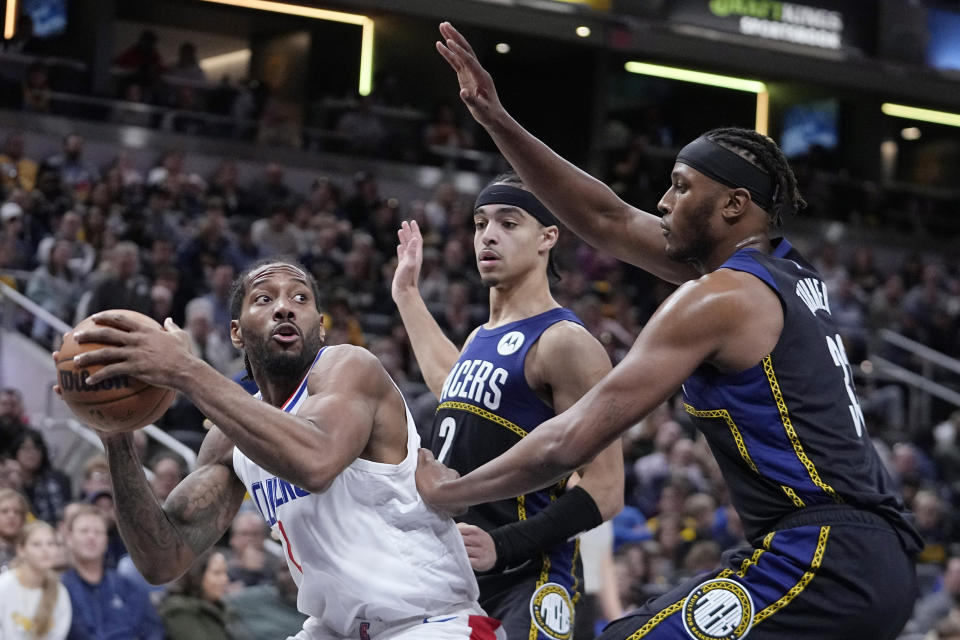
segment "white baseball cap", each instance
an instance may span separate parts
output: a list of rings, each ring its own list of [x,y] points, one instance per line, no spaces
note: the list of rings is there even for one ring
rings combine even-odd
[[[5,202],[0,208],[0,220],[5,221],[18,217],[22,217],[23,211],[19,204],[13,202]]]

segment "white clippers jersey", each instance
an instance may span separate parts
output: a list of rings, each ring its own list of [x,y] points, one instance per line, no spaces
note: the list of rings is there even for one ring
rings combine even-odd
[[[432,616],[477,601],[479,591],[458,530],[453,520],[429,509],[418,494],[414,477],[420,440],[412,416],[407,408],[407,457],[398,465],[355,459],[323,493],[310,493],[260,468],[235,446],[233,456],[233,467],[266,521],[283,545],[289,569],[299,589],[298,610],[318,619],[331,635],[358,638],[358,630],[365,621],[391,622]],[[282,408],[295,415],[308,396],[306,376]]]

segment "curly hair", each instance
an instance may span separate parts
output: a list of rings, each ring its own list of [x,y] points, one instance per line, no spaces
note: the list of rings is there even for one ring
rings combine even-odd
[[[708,131],[702,136],[737,153],[775,179],[775,186],[768,215],[770,223],[776,227],[781,227],[785,215],[796,214],[807,206],[799,191],[795,175],[782,151],[772,139],[754,130],[735,127],[723,127]]]

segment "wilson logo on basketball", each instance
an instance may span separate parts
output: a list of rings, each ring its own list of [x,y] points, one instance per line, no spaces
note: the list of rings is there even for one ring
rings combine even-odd
[[[130,383],[129,378],[125,375],[115,376],[102,381],[94,385],[89,385],[84,381],[92,374],[86,370],[76,371],[58,370],[59,385],[63,391],[97,391],[124,388],[130,388]]]

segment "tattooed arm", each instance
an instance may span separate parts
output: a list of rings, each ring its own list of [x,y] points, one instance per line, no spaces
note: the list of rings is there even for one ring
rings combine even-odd
[[[188,569],[197,556],[221,538],[239,509],[246,490],[232,470],[233,443],[214,426],[204,439],[197,461],[197,468],[174,489],[162,506],[153,493],[143,472],[142,465],[134,449],[132,435],[101,436],[106,449],[114,490],[115,506],[119,530],[134,563],[143,576],[152,584],[163,584],[180,576]]]

